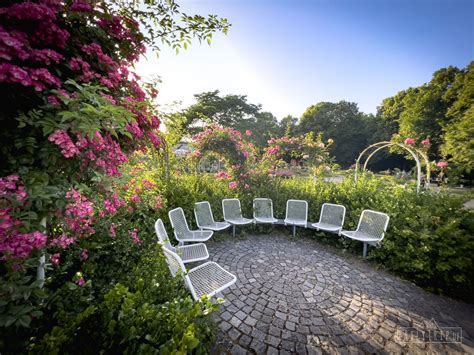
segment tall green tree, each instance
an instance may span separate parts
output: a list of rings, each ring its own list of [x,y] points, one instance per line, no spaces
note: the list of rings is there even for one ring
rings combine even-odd
[[[331,151],[335,158],[337,163],[347,167],[353,163],[362,149],[367,145],[367,131],[363,113],[359,111],[357,104],[345,101],[341,101],[337,103],[323,102],[311,106],[304,112],[296,129],[297,134],[304,134],[312,131],[315,135],[322,133],[324,139],[334,139]]]
[[[279,124],[280,128],[280,135],[293,136],[295,135],[297,123],[298,123],[298,118],[289,115],[287,116],[286,116],[281,120]]]
[[[457,74],[453,86],[445,93],[445,99],[454,102],[449,108],[446,115],[450,122],[444,128],[444,140],[441,149],[441,153],[453,163],[457,171],[461,174],[465,172],[472,175],[474,171],[474,60],[466,69]]]
[[[261,105],[249,103],[245,95],[227,95],[221,96],[218,90],[195,95],[196,103],[182,111],[168,116],[167,125],[169,129],[177,132],[193,134],[201,130],[205,126],[212,123],[220,125],[224,127],[231,127],[236,129],[243,133],[249,130],[253,132],[249,139],[260,148],[265,146],[269,138],[280,135],[280,128],[277,119],[272,113],[261,111]]]
[[[452,96],[445,96],[449,89],[453,86],[456,76],[460,71],[458,68],[448,67],[435,72],[430,82],[414,90],[410,90],[403,99],[404,108],[399,117],[399,132],[402,137],[411,137],[420,140],[429,137],[433,147],[432,151],[437,153],[442,141],[442,131],[444,126],[449,123],[451,119],[446,113],[453,102]]]

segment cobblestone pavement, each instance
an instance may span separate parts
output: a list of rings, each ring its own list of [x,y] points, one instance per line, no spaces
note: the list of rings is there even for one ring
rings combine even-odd
[[[208,247],[211,258],[236,275],[239,281],[221,295],[227,300],[215,317],[220,329],[217,342],[211,352],[218,354],[227,353],[237,354],[254,353],[259,354],[296,353],[300,354],[333,353],[474,353],[474,306],[434,295],[383,271],[375,269],[368,263],[350,255],[339,256],[341,253],[308,238],[295,238],[277,233],[273,235],[255,235],[225,239],[209,243]],[[448,329],[444,327],[462,327],[462,343],[427,342],[429,337],[440,339],[441,335],[455,337],[459,335],[459,328]]]

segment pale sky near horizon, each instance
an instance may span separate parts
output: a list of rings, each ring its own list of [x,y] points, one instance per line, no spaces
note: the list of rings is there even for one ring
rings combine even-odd
[[[298,117],[311,105],[322,101],[336,102],[342,100],[356,102],[363,113],[374,113],[383,99],[411,86],[418,86],[429,81],[433,72],[449,65],[465,68],[474,57],[474,0],[232,0],[178,0],[182,11],[191,14],[214,14],[227,18],[232,25],[227,35],[216,33],[211,46],[194,41],[188,50],[182,50],[177,56],[171,48],[163,47],[159,59],[151,52],[137,66],[137,72],[144,77],[160,76],[162,80],[157,102],[162,110],[169,110],[168,105],[175,101],[181,101],[184,107],[194,103],[194,94],[218,89],[223,94],[247,94],[249,103],[262,104],[264,111],[270,111],[279,119],[289,114]]]

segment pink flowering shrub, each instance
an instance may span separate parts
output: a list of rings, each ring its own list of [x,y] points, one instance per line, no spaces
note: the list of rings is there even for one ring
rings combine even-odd
[[[28,195],[25,190],[25,186],[21,184],[19,177],[15,175],[0,178],[0,258],[4,260],[9,259],[26,259],[35,250],[45,248],[47,241],[47,236],[43,233],[39,231],[24,232],[24,222],[16,216],[17,214],[28,205]]]
[[[244,186],[244,179],[248,178],[248,171],[255,165],[256,159],[256,149],[253,143],[247,141],[239,131],[233,128],[227,128],[216,125],[213,125],[192,137],[194,151],[191,157],[198,161],[205,153],[211,152],[220,156],[225,163],[228,172],[220,172],[215,176],[218,178],[235,180],[235,186],[233,183],[229,184],[229,189],[234,189],[240,185]],[[248,131],[245,136],[250,136],[252,132]]]
[[[263,158],[261,164],[261,171],[266,171],[271,176],[289,177],[295,174],[289,170],[292,167],[307,167],[313,169],[313,173],[320,173],[331,167],[331,159],[327,148],[333,143],[333,139],[329,139],[326,144],[318,139],[314,141],[313,134],[304,136],[272,138],[268,142],[268,146],[264,151]]]

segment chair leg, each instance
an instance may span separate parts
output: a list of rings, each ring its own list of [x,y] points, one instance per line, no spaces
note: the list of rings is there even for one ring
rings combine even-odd
[[[293,225],[293,237],[297,236],[296,235],[296,225]]]
[[[236,230],[236,226],[234,224],[233,226],[233,237],[235,237]]]
[[[365,259],[367,256],[367,247],[368,247],[367,243],[363,243],[363,258]]]

